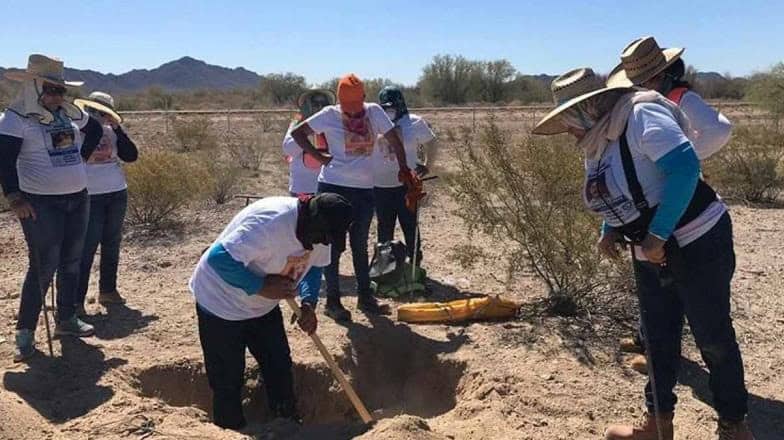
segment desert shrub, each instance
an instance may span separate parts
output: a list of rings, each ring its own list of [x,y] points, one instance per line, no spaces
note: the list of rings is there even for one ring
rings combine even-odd
[[[207,149],[215,149],[217,145],[217,134],[212,128],[208,118],[200,117],[196,118],[190,118],[174,119],[172,123],[174,134],[181,150],[185,152],[202,150]]]
[[[706,162],[705,173],[709,182],[716,187],[723,197],[754,203],[775,203],[784,190],[784,134],[763,126],[756,125],[736,128],[730,141],[720,152]]]
[[[233,132],[227,134],[224,139],[225,149],[230,161],[238,167],[244,169],[255,171],[259,169],[265,156],[265,150],[262,144],[262,138],[255,136],[244,136]]]
[[[241,169],[233,160],[220,157],[216,158],[211,155],[204,154],[202,157],[203,164],[209,175],[207,192],[212,200],[217,204],[224,204],[233,198],[239,191],[242,176]]]
[[[514,142],[510,133],[503,131],[491,121],[475,132],[464,127],[458,138],[463,143],[455,148],[459,171],[449,176],[454,196],[460,208],[457,212],[472,231],[479,230],[489,235],[509,252],[509,274],[529,269],[546,284],[548,291],[547,306],[550,313],[561,315],[574,315],[605,312],[614,319],[629,315],[634,309],[629,293],[629,265],[627,261],[608,262],[600,259],[595,247],[601,222],[586,210],[582,201],[583,169],[581,153],[575,148],[572,139],[528,137]]]
[[[177,213],[191,202],[204,197],[210,181],[209,171],[196,159],[187,155],[166,151],[150,151],[140,157],[138,161],[128,165],[126,169],[129,195],[128,220],[131,224],[143,224],[155,228],[161,228],[175,220]]]

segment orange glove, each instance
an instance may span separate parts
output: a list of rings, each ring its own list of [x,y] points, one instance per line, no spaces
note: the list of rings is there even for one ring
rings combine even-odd
[[[410,170],[401,170],[398,175],[399,180],[404,183],[407,188],[407,192],[405,196],[405,202],[407,209],[413,212],[416,212],[417,206],[419,201],[424,198],[426,194],[423,189],[423,183],[417,172]]]

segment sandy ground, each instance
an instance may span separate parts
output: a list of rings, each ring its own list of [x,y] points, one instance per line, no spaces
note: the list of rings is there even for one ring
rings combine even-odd
[[[293,326],[287,326],[304,428],[269,420],[255,362],[248,356],[245,410],[251,426],[243,433],[222,430],[209,423],[210,394],[203,371],[193,302],[186,285],[197,258],[244,202],[238,200],[223,206],[196,206],[189,210],[182,228],[154,234],[128,227],[122,252],[119,287],[129,303],[108,309],[91,302],[87,307],[98,334],[92,338],[55,340],[55,358],[48,357],[42,322],[37,331],[39,353],[28,364],[12,364],[15,319],[27,253],[18,222],[7,212],[0,215],[0,439],[214,438],[219,439],[259,438],[466,439],[599,439],[608,423],[635,419],[641,414],[644,377],[628,369],[613,343],[589,339],[575,322],[560,318],[525,318],[502,323],[475,323],[467,325],[406,325],[389,318],[367,317],[355,309],[350,257],[342,258],[343,287],[356,321],[343,327],[320,315],[319,333],[379,422],[371,428],[363,427],[309,338]],[[733,207],[738,267],[734,281],[734,322],[744,357],[750,397],[750,419],[758,439],[784,439],[784,371],[781,346],[784,320],[781,286],[784,282],[784,236],[781,210]],[[508,289],[496,274],[504,255],[494,244],[477,236],[469,237],[442,182],[430,185],[431,198],[421,217],[426,264],[436,299],[458,298],[474,294],[498,294],[529,303],[544,296],[544,287],[531,276],[519,276]],[[709,404],[708,375],[688,335],[678,390],[677,439],[714,439],[715,416]],[[285,169],[273,149],[259,172],[247,177],[247,191],[278,195],[285,193]],[[471,243],[490,255],[464,268],[455,261],[455,248]],[[449,114],[441,126],[457,125],[461,119]],[[97,278],[94,273],[89,296],[95,296]]]

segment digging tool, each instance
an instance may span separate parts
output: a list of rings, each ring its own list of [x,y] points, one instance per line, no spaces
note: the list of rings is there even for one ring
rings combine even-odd
[[[415,233],[413,246],[412,261],[412,267],[411,282],[414,283],[416,282],[416,277],[417,267],[416,263],[417,255],[417,251],[420,237],[419,228],[419,202],[417,202],[415,206]],[[422,179],[422,182],[433,180],[438,178],[438,176],[431,176]]]
[[[364,423],[368,424],[373,422],[374,420],[361,400],[339,367],[334,359],[316,333],[310,334],[310,336],[333,373],[334,378],[339,382],[342,388],[355,408]],[[285,300],[298,318],[301,316],[301,309],[294,299],[290,298]]]
[[[48,289],[48,284],[45,288],[41,280],[41,274],[42,268],[39,261],[38,250],[35,245],[31,246],[31,251],[33,255],[34,264],[36,265],[36,269],[38,273],[38,278],[39,292],[41,297],[47,340],[50,357],[54,357],[53,352],[52,336],[51,333],[47,308],[46,303],[46,292]],[[53,285],[54,284],[50,278],[49,283]]]

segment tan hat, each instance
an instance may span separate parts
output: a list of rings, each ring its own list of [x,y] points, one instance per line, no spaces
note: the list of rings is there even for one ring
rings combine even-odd
[[[639,38],[630,43],[623,51],[621,55],[621,63],[613,69],[607,81],[608,86],[612,85],[628,87],[641,84],[655,77],[680,58],[685,49],[681,48],[675,48],[661,49],[654,37],[649,36]]]
[[[606,92],[627,87],[608,87],[600,77],[590,68],[579,68],[563,74],[552,81],[551,87],[556,107],[545,116],[534,128],[532,133],[542,135],[552,135],[567,132],[567,127],[561,123],[559,116],[562,112],[583,101]]]
[[[34,79],[38,79],[60,85],[72,87],[79,87],[85,83],[81,81],[66,81],[64,78],[64,62],[58,59],[39,54],[33,54],[29,56],[27,70],[6,72],[5,77],[11,80],[18,81],[24,81]]]
[[[114,108],[114,100],[112,96],[105,92],[95,91],[90,94],[87,99],[75,99],[74,104],[82,110],[86,110],[86,108],[91,108],[100,111],[109,115],[119,123],[122,123],[123,119]]]

